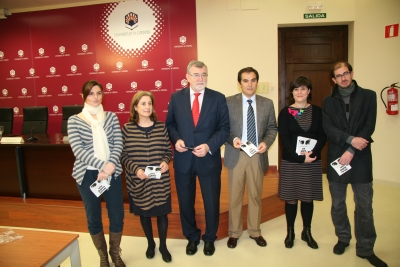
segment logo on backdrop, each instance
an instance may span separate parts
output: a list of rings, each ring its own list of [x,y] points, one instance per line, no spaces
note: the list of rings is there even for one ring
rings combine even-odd
[[[149,64],[147,60],[143,60],[142,62],[142,66],[143,68],[147,68]]]
[[[42,87],[42,89],[41,90],[43,95],[46,95],[48,90],[46,87]]]
[[[19,108],[18,107],[14,107],[13,111],[14,109],[14,114],[17,115],[19,114]]]
[[[4,54],[1,50],[0,52],[0,59],[3,59],[4,58]]]
[[[64,46],[60,46],[59,49],[60,54],[64,54],[66,49],[65,48]]]
[[[182,48],[187,47],[189,48],[193,46],[191,44],[187,44],[187,37],[185,36],[181,36],[179,39],[179,41],[180,45],[175,45],[174,48]]]
[[[138,15],[132,12],[130,12],[125,16],[125,20],[126,28],[132,30],[138,26]]]
[[[29,68],[29,74],[32,76],[34,76],[35,72],[35,69],[31,68],[30,70]]]
[[[112,85],[111,83],[107,83],[106,85],[106,89],[109,91],[111,91],[113,86]]]
[[[182,43],[182,45],[186,44],[186,37],[185,36],[181,36],[179,39],[181,45]]]
[[[39,48],[39,50],[38,51],[40,56],[43,56],[44,54],[44,49],[43,48]]]
[[[131,82],[131,88],[132,90],[136,90],[137,88],[137,82]]]
[[[118,70],[122,70],[123,66],[123,63],[122,62],[118,62],[116,63],[116,67]]]
[[[25,96],[26,96],[27,92],[27,89],[26,88],[22,88],[21,91],[22,95]]]
[[[64,85],[63,87],[62,85],[62,91],[65,95],[68,91],[68,87]]]
[[[159,80],[158,79],[155,83],[155,87],[158,89],[160,89],[162,86],[162,82]]]
[[[58,106],[54,105],[56,106],[53,106],[53,111],[54,113],[58,113],[59,109]]]
[[[124,111],[125,107],[125,104],[121,103],[119,105],[118,103],[118,108],[120,111]]]
[[[169,58],[166,60],[166,63],[168,67],[172,67],[173,65],[173,59]]]
[[[72,73],[76,73],[77,71],[77,66],[73,65],[71,67],[71,71]]]
[[[3,89],[2,92],[2,93],[4,97],[8,96],[8,90],[7,89]]]
[[[96,63],[93,65],[94,71],[98,72],[100,69],[100,65],[97,63]]]
[[[88,45],[84,44],[83,43],[82,47],[81,47],[83,52],[87,52],[88,50]]]
[[[108,48],[114,53],[128,58],[133,57],[138,57],[148,53],[156,46],[163,31],[164,20],[161,13],[161,9],[155,2],[155,0],[147,0],[142,2],[138,1],[130,1],[108,4],[105,6],[103,14],[108,14],[100,18],[101,30],[101,34]]]
[[[50,72],[53,76],[56,72],[56,68],[55,67],[51,67],[50,70]]]
[[[11,70],[10,72],[10,76],[13,77],[15,77],[16,73],[15,70]]]
[[[21,59],[24,55],[24,51],[23,50],[19,50],[18,53],[18,55]]]
[[[181,80],[181,84],[182,88],[184,88],[188,86],[188,81],[186,79],[182,79],[184,80]]]

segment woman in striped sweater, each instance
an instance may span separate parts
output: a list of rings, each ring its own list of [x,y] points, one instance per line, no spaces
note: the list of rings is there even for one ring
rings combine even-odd
[[[119,121],[115,113],[103,111],[102,101],[104,96],[102,85],[96,81],[90,80],[83,85],[82,92],[84,107],[81,113],[70,117],[68,121],[68,135],[70,144],[76,159],[74,164],[72,176],[76,179],[77,185],[85,207],[88,224],[88,228],[95,246],[100,256],[100,266],[104,267],[110,266],[107,253],[107,245],[104,236],[101,213],[101,197],[97,197],[89,188],[96,181],[107,180],[111,187],[102,194],[105,200],[110,223],[109,232],[110,255],[116,267],[126,267],[120,256],[120,244],[122,235],[124,214],[123,203],[121,178],[122,168],[120,161],[120,157],[122,150],[122,138]]]
[[[157,117],[154,108],[154,95],[150,92],[139,92],[134,95],[130,108],[130,117],[129,122],[124,125],[122,130],[124,145],[121,157],[121,162],[125,165],[126,173],[126,182],[129,195],[130,205],[130,211],[136,215],[139,215],[141,224],[148,241],[148,247],[146,251],[146,257],[150,259],[154,257],[156,245],[153,236],[151,217],[156,215],[160,242],[159,250],[165,262],[170,262],[172,258],[167,248],[166,241],[168,225],[168,219],[167,214],[171,212],[170,179],[168,164],[171,158],[172,153],[168,134],[164,123],[157,121]],[[145,170],[147,166],[159,168],[162,175],[160,179],[150,178],[146,175]]]
[[[298,201],[301,201],[301,213],[303,221],[303,230],[301,234],[301,239],[306,242],[309,247],[317,249],[318,245],[311,235],[311,223],[313,212],[313,200],[323,200],[322,185],[322,174],[321,151],[326,141],[326,136],[322,127],[322,108],[308,103],[311,98],[312,85],[310,80],[303,76],[299,76],[290,84],[290,94],[294,103],[282,109],[278,117],[278,124],[279,138],[282,145],[282,158],[281,162],[278,195],[282,200],[286,201],[285,207],[287,226],[287,235],[284,242],[286,248],[292,248],[294,243],[295,236],[294,229],[294,224],[297,212]],[[317,142],[311,151],[303,150],[297,154],[298,141],[306,144],[313,139]],[[307,140],[298,140],[299,136],[303,137]]]

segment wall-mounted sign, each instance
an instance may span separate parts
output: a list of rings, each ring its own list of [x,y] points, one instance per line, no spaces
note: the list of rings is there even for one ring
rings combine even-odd
[[[389,25],[385,26],[385,38],[387,38],[398,37],[399,33],[399,24],[392,24],[394,25]]]
[[[304,19],[319,19],[321,18],[325,19],[327,17],[326,13],[306,13],[308,14],[304,14]]]

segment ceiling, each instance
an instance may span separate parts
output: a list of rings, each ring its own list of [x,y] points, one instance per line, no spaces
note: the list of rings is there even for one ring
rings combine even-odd
[[[0,9],[8,9],[12,13],[16,13],[32,11],[53,9],[60,8],[89,5],[105,3],[114,2],[118,2],[118,0],[111,1],[103,0],[0,0]]]

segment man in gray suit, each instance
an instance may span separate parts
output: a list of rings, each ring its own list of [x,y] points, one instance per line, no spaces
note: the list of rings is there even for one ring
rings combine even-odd
[[[251,67],[247,67],[240,70],[238,74],[238,82],[243,92],[229,97],[228,96],[227,101],[231,130],[230,135],[226,143],[224,163],[228,170],[229,200],[229,238],[227,244],[228,248],[235,248],[239,237],[243,234],[242,217],[242,210],[244,190],[246,185],[248,196],[248,206],[247,225],[249,236],[260,246],[265,247],[267,243],[261,234],[260,226],[261,214],[261,200],[264,175],[269,166],[267,151],[274,141],[278,132],[273,102],[269,99],[255,94],[259,78],[258,72]],[[257,153],[251,156],[245,153],[240,147],[248,141],[251,141],[257,148]]]

